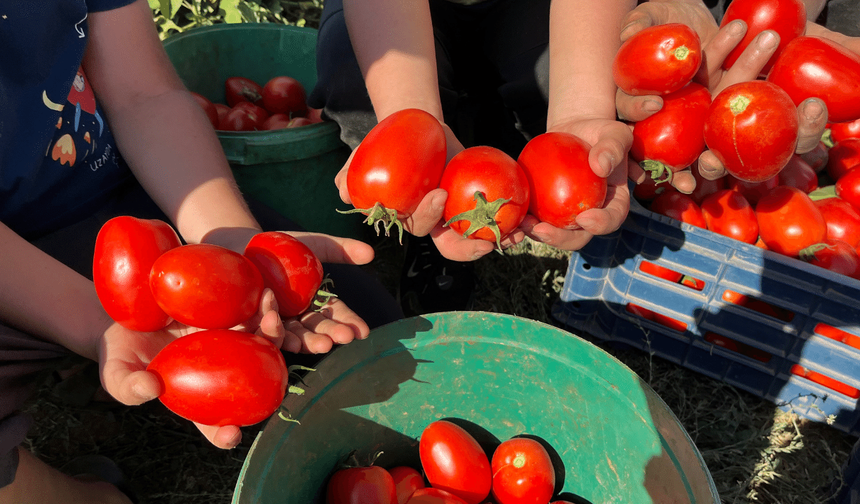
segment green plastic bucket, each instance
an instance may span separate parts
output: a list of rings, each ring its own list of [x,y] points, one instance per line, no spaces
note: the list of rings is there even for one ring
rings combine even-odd
[[[244,463],[233,497],[233,503],[323,504],[324,486],[332,470],[355,449],[360,461],[381,450],[377,465],[388,467],[405,464],[420,468],[416,444],[425,425],[442,418],[465,420],[483,446],[493,446],[510,437],[526,433],[544,440],[556,453],[556,464],[562,466],[557,491],[580,496],[592,503],[716,504],[720,502],[713,480],[699,452],[672,412],[648,385],[617,359],[573,334],[545,324],[512,316],[478,312],[451,312],[406,319],[375,329],[368,339],[337,348],[303,379],[304,395],[287,394],[280,413],[301,423],[294,423],[273,415],[258,435]]]
[[[238,132],[218,132],[219,139],[241,190],[246,194],[272,207],[308,230],[358,238],[364,236],[363,215],[340,215],[336,210],[349,208],[340,199],[333,179],[347,160],[351,150],[339,139],[339,128],[335,122],[324,122],[299,128],[270,131]],[[264,85],[271,77],[287,75],[299,80],[309,93],[317,80],[315,54],[317,33],[315,29],[267,23],[246,23],[242,24],[223,24],[197,28],[170,37],[163,42],[168,56],[187,87],[215,102],[225,103],[224,83],[228,77],[240,75]]]

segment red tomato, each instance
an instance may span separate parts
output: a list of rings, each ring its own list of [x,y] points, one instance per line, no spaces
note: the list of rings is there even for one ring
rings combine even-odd
[[[416,490],[412,496],[407,502],[407,504],[467,504],[466,501],[449,492],[438,488],[427,487],[425,488]]]
[[[778,176],[779,184],[796,187],[807,193],[810,193],[818,188],[818,177],[815,171],[801,156],[794,154]]]
[[[690,83],[681,89],[664,96],[661,110],[641,121],[635,123],[633,129],[633,141],[629,155],[658,182],[671,182],[673,173],[686,168],[695,162],[700,154],[705,150],[704,132],[704,123],[711,100],[710,93],[706,87],[696,83]]]
[[[225,85],[225,97],[227,105],[233,107],[237,104],[244,101],[250,102],[262,107],[262,94],[263,88],[256,82],[247,78],[236,76],[226,78]]]
[[[784,91],[770,82],[753,80],[739,83],[727,87],[714,98],[709,110],[704,131],[705,140],[708,147],[718,158],[730,174],[740,179],[751,182],[759,182],[777,175],[788,162],[794,153],[798,137],[799,120],[796,107]]]
[[[262,107],[249,102],[239,102],[232,108],[237,109],[243,109],[249,112],[254,121],[254,129],[262,129],[262,126],[269,117],[269,113]]]
[[[426,487],[424,478],[418,470],[412,467],[406,466],[396,466],[388,470],[394,480],[397,498],[397,504],[405,504],[416,490]]]
[[[151,270],[149,281],[153,296],[158,304],[165,312],[176,320],[193,327],[207,329],[227,329],[247,320],[256,313],[264,286],[262,275],[249,259],[227,248],[209,244],[187,244],[169,250],[156,259]]]
[[[147,371],[156,374],[163,387],[159,400],[171,411],[184,418],[201,424],[222,426],[229,425],[246,426],[256,424],[267,418],[278,409],[284,397],[288,383],[288,371],[281,351],[267,339],[255,334],[231,330],[203,330],[175,339],[162,349],[147,366]]]
[[[856,248],[860,245],[860,212],[852,205],[843,199],[836,197],[831,197],[814,200],[816,206],[822,214],[826,222],[827,228],[826,238],[843,241]]]
[[[824,240],[826,235],[826,223],[821,213],[807,194],[797,188],[786,186],[778,186],[770,191],[761,198],[755,208],[761,238],[769,249],[788,256],[796,257],[804,248]]]
[[[291,117],[302,116],[307,115],[308,108],[306,102],[306,92],[302,84],[297,80],[288,76],[277,76],[267,81],[262,90],[262,98],[263,106],[270,114],[279,113],[284,113]]]
[[[169,317],[158,305],[149,287],[150,270],[157,258],[170,249],[180,246],[180,239],[170,225],[160,220],[149,220],[128,216],[118,216],[107,221],[101,228],[96,238],[93,265],[93,280],[96,292],[101,304],[109,316],[122,326],[132,330],[146,332],[161,329],[169,323]]]
[[[730,189],[725,189],[709,196],[704,199],[701,205],[702,212],[707,223],[707,228],[714,232],[746,243],[753,244],[757,241],[759,234],[758,225],[754,208],[741,193]]]
[[[288,128],[292,120],[288,115],[281,113],[275,113],[268,117],[260,127],[261,130],[275,130]]]
[[[718,191],[726,188],[726,177],[721,177],[714,180],[705,179],[701,174],[696,163],[690,168],[696,182],[696,187],[690,195],[696,203],[701,204],[701,202],[705,197]]]
[[[251,111],[241,107],[232,109],[224,116],[223,121],[219,122],[218,129],[224,131],[252,131],[256,129],[258,122],[258,116]]]
[[[190,90],[191,95],[204,111],[207,117],[214,128],[218,128],[218,112],[214,103],[204,96]]]
[[[677,23],[667,23],[648,27],[638,32],[623,43],[616,54],[612,68],[614,81],[621,90],[630,95],[663,95],[679,90],[692,80],[702,63],[702,54],[700,40],[697,33],[685,24]]]
[[[324,120],[322,116],[323,109],[312,108],[308,108],[307,118],[311,120],[314,124],[315,123],[323,122]]]
[[[490,494],[492,479],[490,462],[484,450],[471,434],[456,424],[446,420],[438,420],[431,423],[424,428],[419,441],[419,455],[424,473],[431,486],[451,493],[462,499],[468,504],[479,504]]]
[[[310,125],[315,123],[311,119],[304,117],[295,117],[290,120],[287,127],[292,128],[300,127]]]
[[[783,52],[790,41],[804,34],[806,26],[806,8],[802,0],[733,0],[727,8],[721,22],[721,27],[736,19],[743,20],[747,26],[747,30],[743,38],[727,56],[724,60],[722,65],[724,69],[730,69],[741,54],[757,35],[766,30],[775,31],[779,36],[779,44],[776,51],[762,69],[762,73],[766,74],[775,63],[779,55]]]
[[[823,141],[819,141],[817,145],[810,151],[800,155],[812,168],[816,173],[820,173],[826,166],[829,148]]]
[[[511,438],[501,443],[493,453],[491,464],[493,473],[492,488],[492,494],[498,504],[547,504],[554,493],[555,487],[555,473],[552,461],[548,453],[541,443],[533,439],[527,438]]]
[[[643,260],[640,264],[639,269],[643,272],[666,280],[672,283],[675,283],[680,281],[683,275],[681,273],[667,268],[651,262]]]
[[[679,192],[667,192],[660,195],[651,202],[650,210],[656,213],[705,229],[707,228],[707,224],[700,208],[690,196]]]
[[[524,169],[528,178],[530,199],[529,212],[543,222],[546,222],[558,228],[569,228],[576,225],[576,216],[588,209],[603,207],[607,192],[607,183],[605,179],[595,175],[588,162],[588,157],[591,147],[588,143],[571,134],[559,132],[547,132],[534,137],[528,142],[519,155],[517,161]]]
[[[757,203],[761,196],[779,185],[779,175],[770,178],[760,182],[749,182],[738,179],[730,175],[726,175],[726,188],[734,190],[742,194],[747,201],[753,206]]]
[[[828,119],[832,122],[847,122],[860,118],[860,102],[857,98],[860,94],[860,56],[839,44],[823,38],[804,36],[790,41],[767,76],[767,80],[777,85],[786,91],[796,106],[807,98],[817,97],[823,100],[827,107]]]
[[[647,203],[651,201],[661,193],[669,191],[678,191],[667,182],[656,183],[651,177],[646,177],[644,181],[635,185],[633,191],[633,197],[638,201]]]
[[[336,470],[326,485],[326,497],[325,504],[398,504],[395,482],[392,476],[386,469],[376,466],[366,466],[362,467],[350,467]]]
[[[439,186],[447,191],[448,195],[443,214],[444,223],[465,237],[495,242],[501,249],[500,242],[521,223],[529,209],[529,185],[524,171],[514,159],[499,149],[487,146],[474,146],[461,151],[449,161],[443,173]]]
[[[830,133],[830,137],[833,142],[838,142],[848,138],[860,138],[860,119],[848,122],[830,123],[828,126]]]
[[[368,215],[366,222],[379,230],[378,223],[384,223],[387,235],[391,225],[397,225],[402,234],[402,225],[398,219],[411,215],[426,194],[438,187],[446,164],[447,150],[444,130],[436,118],[421,109],[405,109],[394,113],[385,118],[374,127],[355,150],[347,172],[347,186],[350,198],[356,210]]]
[[[833,181],[837,181],[849,171],[860,165],[860,139],[851,138],[838,142],[829,150],[826,171],[828,175]]]
[[[840,240],[825,239],[823,242],[815,244],[801,251],[799,255],[799,258],[809,263],[852,278],[860,279],[860,258],[854,247]]]
[[[262,274],[265,286],[272,289],[276,298],[280,315],[287,318],[296,316],[307,311],[320,288],[324,277],[323,266],[312,250],[295,237],[279,231],[257,233],[249,242],[244,250],[244,254]]]
[[[851,170],[836,181],[835,188],[836,195],[851,204],[856,210],[860,211],[860,169]]]
[[[221,129],[221,125],[224,120],[226,116],[232,109],[228,106],[224,104],[220,103],[214,103],[214,107],[216,108],[218,119],[218,121],[216,125],[216,129]]]

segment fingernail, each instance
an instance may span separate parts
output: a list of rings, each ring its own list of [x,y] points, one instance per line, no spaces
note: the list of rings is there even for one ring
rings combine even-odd
[[[536,239],[541,242],[546,242],[551,239],[548,235],[537,233],[536,233],[532,236]]]
[[[643,110],[650,112],[655,112],[659,111],[662,107],[662,103],[656,100],[652,99],[647,99],[643,104]]]
[[[610,173],[614,165],[614,160],[612,155],[607,152],[605,152],[599,155],[598,162],[605,174]]]
[[[743,34],[745,30],[744,25],[742,22],[736,20],[729,23],[727,29],[727,33],[731,35],[735,36]]]
[[[822,117],[824,113],[824,109],[821,103],[816,100],[808,100],[804,106],[804,116],[808,122],[815,122]]]
[[[227,443],[227,447],[230,448],[234,448],[240,443],[242,435],[241,431],[238,431]]]
[[[435,196],[432,200],[432,206],[434,210],[444,210],[445,205],[447,198],[447,194],[440,194]]]
[[[144,401],[148,401],[155,398],[142,384],[138,382],[132,386],[132,391],[136,396]]]
[[[592,218],[579,216],[581,217],[577,217],[576,221],[579,226],[583,228],[590,227],[596,224],[596,221]]]
[[[765,30],[760,36],[759,43],[760,47],[767,49],[774,47],[778,44],[778,38],[776,34],[769,30]]]

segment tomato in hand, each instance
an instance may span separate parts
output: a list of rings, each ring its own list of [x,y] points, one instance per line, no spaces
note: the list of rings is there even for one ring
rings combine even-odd
[[[664,95],[679,90],[692,80],[702,63],[702,52],[699,36],[692,28],[680,23],[667,23],[648,27],[638,32],[625,41],[618,50],[613,61],[612,70],[615,83],[621,90],[630,95]]]
[[[493,242],[501,249],[501,241],[519,226],[529,209],[529,185],[524,171],[514,159],[499,149],[488,146],[474,146],[459,152],[448,163],[443,173],[439,186],[448,193],[443,213],[444,223],[465,237]]]
[[[754,244],[760,235],[756,215],[753,207],[741,193],[730,189],[726,189],[710,195],[702,201],[701,208],[709,230],[722,235],[750,244]]]
[[[675,191],[662,193],[652,201],[650,206],[650,210],[661,215],[705,229],[707,228],[707,224],[701,209],[699,205],[688,195]]]
[[[326,484],[326,493],[325,504],[398,504],[395,482],[392,476],[386,469],[376,466],[363,466],[337,469]]]
[[[418,470],[412,467],[406,466],[397,466],[389,469],[388,470],[394,480],[397,498],[397,504],[405,504],[414,493],[415,491],[426,487],[424,478]]]
[[[836,143],[828,152],[827,164],[825,169],[828,175],[833,181],[837,181],[850,170],[860,166],[860,139],[851,138]]]
[[[436,118],[427,112],[419,109],[405,109],[396,112],[383,119],[370,131],[355,150],[347,172],[347,189],[351,200],[356,209],[345,213],[360,212],[367,215],[366,223],[373,226],[379,233],[379,223],[383,224],[387,235],[392,225],[397,225],[402,240],[402,224],[399,219],[407,217],[413,213],[426,194],[438,187],[446,164],[447,148],[445,133],[442,126]]]
[[[818,188],[818,175],[809,163],[806,162],[800,155],[794,154],[778,176],[779,184],[796,187],[807,193],[810,193]]]
[[[591,147],[588,143],[574,135],[561,132],[547,132],[531,138],[519,155],[517,161],[525,171],[529,185],[529,212],[541,221],[563,229],[577,227],[576,216],[588,209],[600,208],[604,205],[608,189],[606,179],[597,176],[590,167],[588,157]]]
[[[825,220],[827,227],[827,238],[837,240],[843,241],[856,248],[860,245],[860,212],[852,205],[846,201],[838,197],[829,197],[813,200],[816,206],[822,214]]]
[[[288,384],[288,370],[282,353],[270,340],[254,334],[240,331],[219,329],[199,331],[173,340],[160,351],[147,366],[147,370],[157,376],[163,387],[159,400],[174,413],[188,420],[205,425],[221,426],[230,425],[245,426],[257,424],[272,415],[282,403]]]
[[[291,117],[303,116],[307,113],[308,109],[306,101],[306,92],[302,84],[294,78],[287,76],[276,76],[271,79],[263,86],[261,94],[263,106],[270,114],[283,113]]]
[[[860,257],[854,247],[840,240],[826,239],[823,242],[815,244],[802,250],[799,255],[800,259],[812,264],[855,279],[860,279]]]
[[[849,203],[860,212],[860,169],[852,169],[835,182],[835,189],[836,195]]]
[[[219,123],[219,115],[214,103],[202,95],[198,93],[191,91],[191,95],[204,111],[207,117],[214,128],[217,128]]]
[[[493,453],[491,464],[493,473],[492,494],[498,504],[547,504],[555,492],[555,473],[552,461],[547,451],[540,442],[530,438],[511,438],[501,443]]]
[[[285,317],[294,317],[307,311],[318,292],[323,281],[324,273],[322,264],[310,248],[293,236],[279,231],[270,231],[255,234],[245,248],[244,254],[256,267],[262,275],[265,286],[271,288],[277,301],[279,315]]]
[[[169,323],[170,317],[159,307],[149,287],[149,278],[153,263],[165,252],[181,245],[180,239],[172,227],[163,221],[152,219],[141,219],[130,216],[118,216],[107,221],[101,228],[96,238],[93,265],[93,283],[101,304],[111,319],[130,330],[147,332],[162,329]]]
[[[189,326],[205,329],[228,329],[248,320],[256,313],[264,287],[263,277],[254,264],[244,256],[224,247],[208,244],[186,244],[167,251],[156,259],[150,272],[149,283],[153,295],[160,308],[176,320]]]
[[[857,98],[860,94],[860,55],[835,42],[819,37],[801,36],[789,42],[768,74],[767,81],[774,83],[786,91],[796,106],[809,97],[818,97],[826,104],[829,122],[845,122],[860,119],[860,102]]]
[[[707,88],[699,84],[691,82],[681,89],[663,97],[663,107],[657,112],[645,119],[635,123],[633,127],[633,142],[629,154],[657,182],[671,182],[674,173],[688,167],[695,162],[705,149],[704,133],[704,124],[711,101],[711,95]]]
[[[719,93],[712,101],[705,124],[704,135],[707,146],[719,159],[729,174],[749,182],[759,182],[775,176],[783,169],[795,151],[798,135],[799,120],[796,107],[787,94],[776,85],[766,81],[754,80],[731,85]]]
[[[419,457],[426,477],[431,486],[451,493],[462,499],[468,504],[479,504],[490,494],[492,483],[492,475],[490,462],[485,452],[475,438],[459,425],[446,420],[438,420],[431,423],[424,428],[419,441]]]
[[[244,101],[250,102],[259,106],[263,106],[262,95],[263,87],[255,81],[244,77],[234,76],[226,79],[225,84],[225,100],[228,106],[233,107],[237,104]]]
[[[414,492],[412,496],[407,502],[407,504],[467,504],[467,502],[459,497],[451,493],[441,489],[432,487],[425,487]]]
[[[729,4],[721,21],[720,28],[739,18],[747,24],[747,30],[743,38],[727,56],[723,61],[722,68],[727,69],[732,67],[738,58],[758,34],[766,30],[775,31],[779,36],[779,44],[776,51],[762,69],[762,73],[766,74],[775,63],[778,57],[790,41],[804,34],[806,26],[806,8],[803,0],[732,0]]]
[[[822,241],[826,238],[826,223],[821,213],[807,194],[797,188],[786,186],[778,186],[762,196],[755,208],[756,215],[759,226],[759,234],[769,250],[796,258],[802,249]]]

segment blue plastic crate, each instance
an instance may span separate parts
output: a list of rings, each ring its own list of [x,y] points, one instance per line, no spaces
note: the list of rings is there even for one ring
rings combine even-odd
[[[572,254],[562,293],[552,309],[554,318],[575,332],[587,334],[598,340],[637,348],[747,391],[812,420],[822,422],[832,415],[836,429],[860,436],[860,281],[651,212],[634,201],[626,221],[618,232],[593,238],[584,248]],[[639,267],[645,260],[704,282],[704,286],[699,290],[643,272]],[[767,309],[759,311],[723,300],[726,289],[746,296]],[[672,320],[668,325],[628,312],[628,304],[637,305]],[[800,374],[797,365],[814,374]]]

